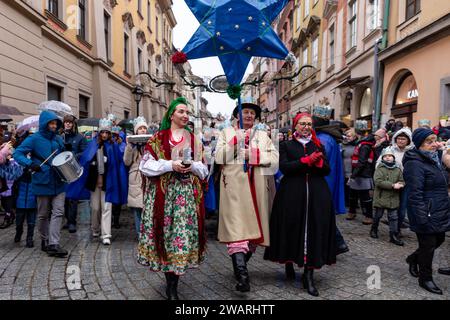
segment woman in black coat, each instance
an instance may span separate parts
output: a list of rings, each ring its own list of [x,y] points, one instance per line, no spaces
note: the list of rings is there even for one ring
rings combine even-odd
[[[322,147],[312,128],[312,117],[308,114],[303,113],[297,115],[294,121],[294,140],[283,142],[280,146],[280,170],[284,175],[274,201],[270,222],[270,247],[266,249],[264,259],[285,264],[288,278],[295,278],[293,263],[305,267],[303,283],[309,294],[315,296],[319,295],[313,281],[313,269],[319,269],[325,264],[330,265],[336,262],[335,214],[331,194],[325,177],[331,172]]]
[[[414,131],[412,139],[416,147],[405,154],[403,159],[404,171],[404,178],[409,188],[407,211],[411,230],[417,234],[419,248],[407,258],[411,275],[419,278],[419,285],[430,292],[437,294],[442,294],[442,290],[434,283],[432,276],[432,266],[434,251],[444,242],[445,232],[450,231],[450,206],[447,187],[448,183],[444,167],[442,163],[442,151],[438,151],[437,137],[432,130],[425,128],[419,128]],[[441,268],[438,273],[450,275],[450,268]]]

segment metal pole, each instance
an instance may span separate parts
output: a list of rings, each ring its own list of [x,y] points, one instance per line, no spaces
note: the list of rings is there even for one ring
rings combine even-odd
[[[137,103],[137,117],[139,117],[140,112],[139,107],[140,101],[135,102]]]

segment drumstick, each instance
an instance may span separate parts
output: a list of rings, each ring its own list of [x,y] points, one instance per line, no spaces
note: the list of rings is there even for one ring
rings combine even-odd
[[[44,160],[45,161],[41,163],[40,167],[41,167],[46,163],[47,163],[52,156],[59,151],[57,150],[55,150],[48,158]],[[31,174],[35,174],[35,172],[34,172]]]

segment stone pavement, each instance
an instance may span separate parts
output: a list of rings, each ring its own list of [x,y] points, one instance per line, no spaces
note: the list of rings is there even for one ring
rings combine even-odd
[[[297,280],[289,282],[284,279],[284,266],[264,261],[262,257],[263,250],[259,249],[249,265],[252,289],[249,294],[241,294],[234,291],[235,282],[232,275],[232,265],[224,246],[212,240],[209,242],[206,262],[198,269],[192,270],[180,280],[179,291],[181,298],[206,300],[211,299],[246,299],[250,300],[269,299],[336,299],[340,300],[369,299],[450,299],[450,277],[435,274],[435,281],[444,292],[444,296],[430,294],[418,286],[417,281],[409,275],[405,261],[406,255],[417,247],[414,234],[405,230],[405,247],[398,247],[388,242],[388,227],[381,225],[380,239],[375,240],[368,237],[370,227],[361,225],[361,215],[355,221],[349,222],[339,216],[339,225],[351,251],[338,257],[338,264],[316,271],[316,286],[321,294],[319,298],[310,297],[301,286],[299,269],[297,269]],[[14,226],[0,232],[0,299],[40,300],[51,299],[75,300],[84,299],[140,300],[145,299],[160,300],[165,298],[165,282],[163,274],[153,273],[135,262],[137,240],[134,234],[131,213],[122,212],[122,229],[113,229],[112,245],[107,247],[90,237],[88,211],[81,209],[79,231],[75,234],[69,234],[66,230],[62,230],[62,246],[70,251],[68,259],[51,258],[40,251],[40,240],[35,237],[35,248],[31,249],[24,248],[24,241],[19,244],[13,243]],[[439,266],[450,266],[450,238],[446,237],[447,242],[436,252],[435,269]],[[371,265],[380,267],[381,275],[381,289],[368,289],[367,280],[370,276],[366,270]],[[79,267],[80,272],[80,286],[73,286],[77,279],[74,273]]]

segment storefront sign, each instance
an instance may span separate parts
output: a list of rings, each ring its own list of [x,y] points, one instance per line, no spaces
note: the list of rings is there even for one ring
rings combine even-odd
[[[407,95],[407,99],[409,100],[418,98],[419,96],[418,90],[416,89],[408,91]]]

